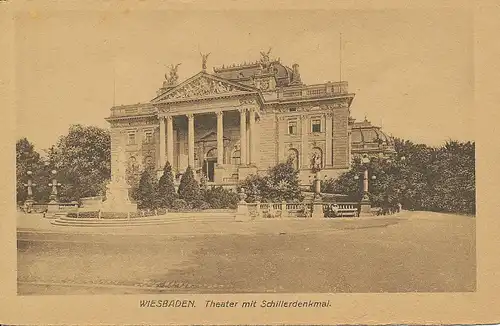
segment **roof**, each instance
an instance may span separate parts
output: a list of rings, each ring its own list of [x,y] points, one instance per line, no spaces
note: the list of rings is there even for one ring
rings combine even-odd
[[[351,142],[353,146],[353,149],[371,149],[375,150],[380,149],[385,149],[390,151],[394,151],[394,142],[393,138],[389,136],[380,129],[382,128],[372,125],[365,117],[365,120],[361,122],[354,122],[352,126],[351,138]]]
[[[250,63],[246,63],[238,65],[222,66],[223,67],[214,68],[215,75],[231,81],[236,81],[244,83],[251,83],[256,76],[267,75],[274,75],[277,81],[277,86],[289,86],[293,79],[293,69],[284,65],[278,60],[274,60],[269,63],[270,69],[265,69],[260,61]]]

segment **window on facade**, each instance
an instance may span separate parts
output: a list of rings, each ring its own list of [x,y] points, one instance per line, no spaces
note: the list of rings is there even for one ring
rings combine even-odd
[[[321,120],[319,119],[313,119],[312,122],[312,132],[321,132]]]
[[[231,163],[234,165],[239,165],[241,162],[241,155],[240,150],[235,150],[232,154],[231,159]]]
[[[153,132],[151,131],[145,131],[144,136],[144,143],[150,144],[153,143]]]
[[[136,133],[134,132],[129,132],[128,135],[127,143],[130,145],[132,145],[136,144]]]
[[[292,135],[296,135],[297,133],[297,121],[295,120],[290,120],[288,123],[288,134]]]

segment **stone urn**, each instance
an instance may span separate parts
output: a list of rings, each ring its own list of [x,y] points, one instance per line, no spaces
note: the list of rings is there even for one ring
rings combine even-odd
[[[245,198],[246,200],[247,196],[245,192],[244,188],[241,188],[239,193],[240,203],[245,203]]]

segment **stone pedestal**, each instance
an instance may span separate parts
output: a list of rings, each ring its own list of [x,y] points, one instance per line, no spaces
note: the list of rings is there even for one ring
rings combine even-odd
[[[320,199],[316,199],[313,203],[313,207],[312,218],[315,219],[319,219],[324,218],[324,214],[323,205],[322,201]]]
[[[368,200],[362,200],[360,203],[360,211],[359,215],[360,217],[367,216],[372,216],[371,209],[371,202]]]
[[[50,200],[47,206],[47,213],[52,214],[59,212],[59,202],[58,202],[55,200]]]
[[[251,219],[251,217],[248,211],[247,203],[245,202],[241,202],[241,200],[238,204],[237,209],[237,211],[235,219],[237,221],[250,221]]]
[[[129,186],[123,183],[111,182],[107,187],[106,196],[106,200],[102,204],[102,210],[106,212],[137,212],[137,204],[132,203],[129,198],[128,194],[129,190]]]

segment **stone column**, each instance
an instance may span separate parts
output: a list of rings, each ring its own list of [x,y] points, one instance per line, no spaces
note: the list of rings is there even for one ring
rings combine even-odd
[[[159,117],[160,140],[159,149],[160,152],[159,157],[160,155],[159,160],[160,168],[164,168],[163,167],[165,163],[165,154],[166,150],[165,145],[165,135],[166,137],[165,130],[165,118],[162,116]]]
[[[325,140],[325,166],[327,167],[331,167],[333,162],[332,157],[332,136],[333,138],[332,129],[332,119],[333,113],[329,112],[324,116],[326,116],[325,135],[326,139]]]
[[[246,127],[246,113],[247,109],[245,108],[241,108],[237,110],[240,112],[240,150],[241,164],[243,165],[247,165],[247,139],[246,134],[247,136]]]
[[[173,118],[172,116],[168,116],[166,117],[167,123],[166,129],[167,133],[167,160],[173,167],[173,149],[174,145],[173,134]]]
[[[190,114],[187,114],[188,120],[188,164],[194,171],[194,120],[194,116],[191,112]]]
[[[249,139],[249,148],[250,146],[249,155],[249,160],[250,164],[256,164],[256,149],[255,151],[256,139],[254,138],[258,137],[258,136],[255,131],[255,118],[256,114],[255,113],[255,109],[251,108],[249,114],[249,132],[250,130]]]
[[[223,136],[223,111],[218,111],[216,112],[217,118],[217,165],[221,165],[224,163],[223,160],[224,155]]]

